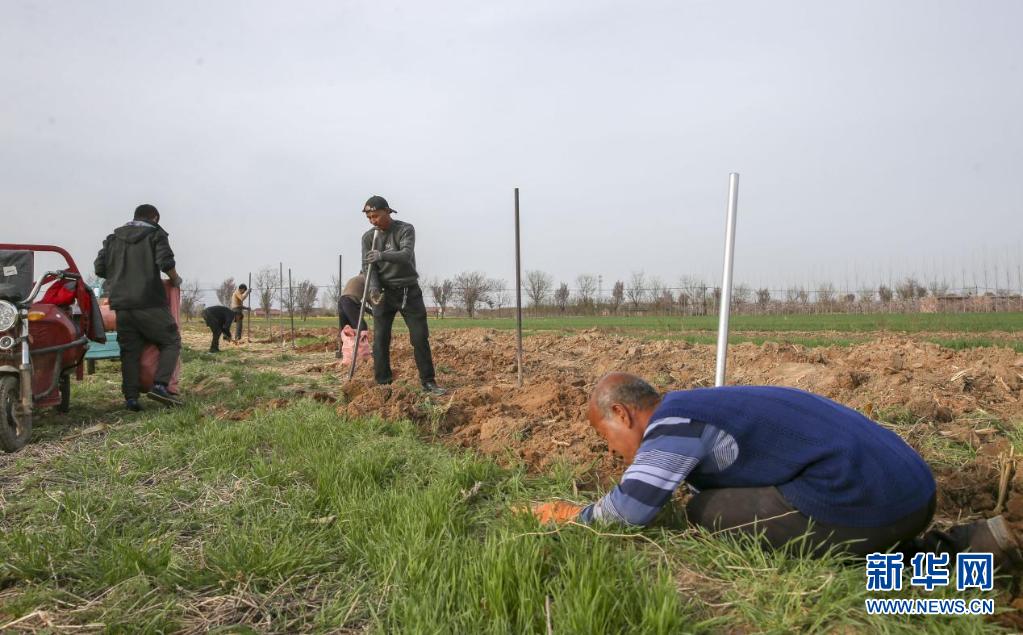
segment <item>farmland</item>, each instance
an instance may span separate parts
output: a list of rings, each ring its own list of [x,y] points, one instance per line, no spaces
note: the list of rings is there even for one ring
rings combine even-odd
[[[637,371],[663,390],[709,385],[713,378],[713,318],[556,318],[527,320],[525,389],[516,389],[511,320],[431,320],[439,382],[453,391],[434,399],[415,391],[415,373],[406,337],[394,338],[395,386],[376,387],[366,366],[345,386],[328,319],[299,322],[295,346],[273,340],[258,320],[251,343],[205,354],[208,337],[195,322],[185,327],[185,409],[130,413],[120,409],[117,363],[101,363],[97,374],[76,385],[71,413],[42,417],[34,441],[19,454],[0,457],[0,622],[10,630],[156,631],[361,632],[721,632],[819,630],[905,632],[980,632],[1014,628],[1013,589],[1005,582],[996,595],[1000,614],[995,619],[867,617],[863,567],[831,557],[813,560],[765,552],[756,545],[682,528],[674,512],[646,531],[570,526],[552,529],[512,511],[514,504],[557,497],[586,502],[611,485],[620,469],[581,417],[592,382],[609,370]],[[1011,454],[1023,451],[1023,357],[1019,346],[1023,314],[922,315],[736,316],[729,365],[731,382],[793,385],[827,395],[873,415],[908,440],[928,459],[939,482],[938,522],[989,515],[1002,496],[1011,521],[1023,522],[1023,475],[1000,491],[999,477]],[[953,597],[952,591],[936,591],[926,597]]]

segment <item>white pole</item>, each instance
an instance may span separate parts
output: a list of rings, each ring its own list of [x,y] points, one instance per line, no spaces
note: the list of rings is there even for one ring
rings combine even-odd
[[[732,172],[729,177],[729,190],[727,211],[723,276],[721,291],[715,379],[715,386],[722,386],[725,382],[729,325],[729,318],[733,276],[734,246],[737,206],[739,174]]]

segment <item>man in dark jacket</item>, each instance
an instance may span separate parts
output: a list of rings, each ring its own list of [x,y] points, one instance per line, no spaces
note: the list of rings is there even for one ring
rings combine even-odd
[[[152,388],[148,395],[155,400],[168,405],[182,405],[180,399],[166,388],[172,377],[180,353],[181,341],[177,324],[170,311],[160,272],[167,273],[173,286],[180,286],[181,282],[166,231],[159,226],[160,214],[154,206],[145,203],[135,209],[134,220],[117,229],[106,238],[94,264],[95,275],[106,280],[111,308],[116,312],[118,340],[122,364],[122,391],[129,409],[135,411],[141,410],[138,400],[140,389],[140,362],[142,350],[146,343],[152,343],[159,348],[159,359]]]
[[[223,336],[227,341],[231,341],[231,336],[230,331],[231,325],[235,318],[235,311],[225,306],[216,305],[204,309],[203,314],[204,321],[210,329],[212,333],[212,339],[209,353],[215,353],[219,352],[219,345],[220,337]]]
[[[366,203],[363,210],[374,229],[366,232],[362,238],[362,272],[368,272],[369,300],[373,306],[374,328],[374,373],[377,384],[390,384],[393,380],[390,358],[391,331],[395,314],[400,312],[409,330],[415,360],[423,390],[440,396],[446,392],[435,383],[435,372],[430,348],[426,309],[415,263],[415,230],[411,224],[392,219],[391,215],[396,213],[382,196],[373,196]]]

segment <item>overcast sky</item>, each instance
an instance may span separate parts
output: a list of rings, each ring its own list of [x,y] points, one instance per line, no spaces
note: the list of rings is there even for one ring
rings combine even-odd
[[[735,280],[772,288],[830,280],[845,289],[897,275],[944,276],[956,286],[999,270],[999,285],[1016,287],[1023,258],[1023,1],[1001,1],[693,2],[519,1],[348,2],[106,1],[35,2],[0,0],[0,201],[4,239],[65,245],[88,271],[102,239],[144,201],[160,208],[183,275],[208,285],[283,261],[298,277],[326,283],[344,253],[346,276],[355,272],[365,198],[380,193],[417,229],[419,271],[425,278],[475,270],[514,280],[513,187],[521,187],[523,269],[543,269],[571,285],[579,273],[602,274],[604,290],[639,269],[673,283],[682,275],[720,279],[728,173],[741,172]]]

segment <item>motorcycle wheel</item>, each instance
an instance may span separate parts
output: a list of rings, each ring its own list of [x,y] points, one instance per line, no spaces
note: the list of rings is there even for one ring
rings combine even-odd
[[[7,452],[14,452],[22,448],[27,442],[31,435],[31,421],[22,422],[17,415],[20,404],[20,394],[18,377],[10,376],[2,376],[0,380],[0,447]]]
[[[70,374],[63,374],[60,379],[58,387],[61,399],[59,404],[56,409],[61,413],[65,413],[69,412],[71,392],[71,379]]]

